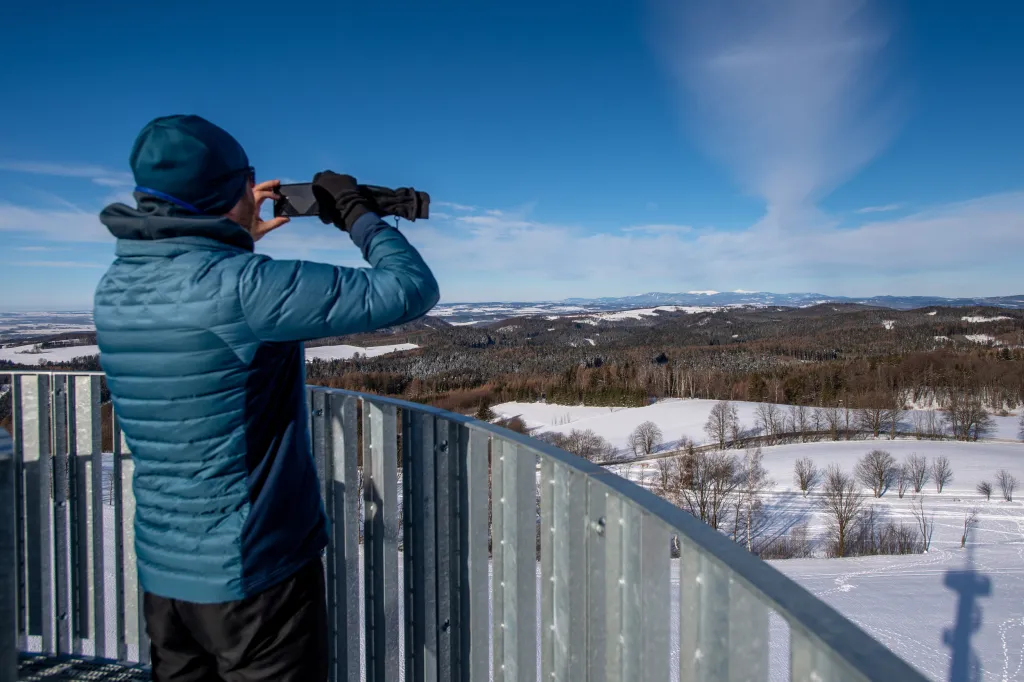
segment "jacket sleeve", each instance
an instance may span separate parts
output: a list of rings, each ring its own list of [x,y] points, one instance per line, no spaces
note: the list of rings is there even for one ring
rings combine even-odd
[[[364,332],[407,322],[425,315],[439,300],[438,283],[420,255],[401,233],[370,212],[361,217],[352,228],[351,236],[371,268],[353,268],[306,261],[273,260],[264,256],[254,258],[244,269],[239,280],[239,296],[246,321],[258,338],[270,342],[301,341],[318,338]]]

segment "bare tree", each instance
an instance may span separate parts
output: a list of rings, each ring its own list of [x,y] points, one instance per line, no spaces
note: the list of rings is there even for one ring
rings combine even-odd
[[[811,429],[814,435],[813,438],[816,442],[821,439],[821,434],[825,431],[827,422],[825,414],[823,410],[819,408],[816,408],[811,411]]]
[[[736,457],[723,451],[699,451],[692,447],[681,458],[675,478],[670,484],[674,497],[680,499],[681,505],[693,515],[717,529],[723,518],[722,513],[732,498],[739,484],[738,471],[738,463]]]
[[[1018,434],[1018,440],[1024,440],[1024,409],[1022,409],[1018,427],[1019,427]]]
[[[965,511],[963,532],[961,540],[961,548],[965,547],[968,537],[969,530],[978,523],[978,516],[979,510],[976,508],[972,508]]]
[[[857,411],[857,421],[858,427],[864,431],[869,432],[875,437],[878,437],[885,423],[886,405],[887,400],[883,396],[873,395],[864,400],[863,407]]]
[[[609,457],[613,449],[610,443],[590,429],[583,430],[573,429],[560,442],[555,444],[563,449],[575,455],[591,461],[600,461]]]
[[[937,492],[941,493],[943,489],[953,478],[953,474],[948,456],[940,456],[933,460],[931,468],[931,476],[935,483]]]
[[[873,450],[864,456],[856,465],[855,470],[856,476],[863,485],[872,489],[875,497],[879,498],[889,489],[896,479],[896,466],[895,461],[891,454],[882,450]]]
[[[841,409],[838,405],[825,407],[821,410],[831,438],[837,442],[840,438],[840,432],[842,429],[842,418]]]
[[[996,480],[1005,501],[1012,501],[1014,491],[1019,482],[1017,478],[1004,469],[1000,469],[996,474]]]
[[[646,421],[637,426],[630,435],[627,442],[628,446],[635,456],[644,456],[652,454],[657,447],[662,443],[663,435],[659,427],[653,421]]]
[[[757,425],[761,428],[763,435],[773,438],[779,434],[782,415],[779,406],[774,403],[759,403],[755,411]]]
[[[890,440],[895,440],[898,434],[899,427],[902,421],[906,417],[907,411],[905,405],[907,395],[902,391],[894,391],[891,397],[890,403],[883,415],[883,421],[889,434]]]
[[[832,464],[826,470],[819,504],[828,517],[830,538],[835,556],[845,556],[847,549],[847,541],[852,527],[865,502],[864,496],[860,491],[854,477],[842,471],[838,465]]]
[[[911,420],[913,427],[913,434],[917,440],[921,440],[925,435],[927,431],[926,411],[916,410],[911,412]]]
[[[921,493],[924,487],[930,480],[930,468],[926,457],[912,453],[907,460],[907,465],[914,493]]]
[[[795,433],[798,433],[801,441],[806,443],[811,427],[811,414],[807,407],[802,405],[796,405],[790,407],[790,430]]]
[[[927,417],[926,421],[928,437],[932,439],[941,438],[945,433],[945,428],[939,414],[934,410],[929,410],[927,413]]]
[[[738,429],[738,412],[736,407],[728,401],[720,401],[713,405],[704,428],[705,432],[711,441],[717,443],[720,449],[725,449],[727,443],[730,438]]]
[[[948,395],[943,409],[945,420],[953,437],[959,440],[971,440],[975,441],[990,436],[994,429],[994,421],[985,409],[981,397],[971,390],[952,388]]]
[[[759,532],[764,520],[763,513],[765,508],[762,501],[762,493],[775,486],[763,465],[763,454],[761,448],[746,451],[739,474],[739,502],[737,506],[738,512],[741,507],[745,522],[745,543],[748,551],[753,552],[753,538]]]
[[[810,458],[804,457],[795,461],[794,474],[795,480],[805,497],[811,491],[820,483],[821,473]]]
[[[976,489],[978,493],[985,496],[986,501],[990,501],[993,489],[991,484],[987,481],[983,481],[978,484]]]
[[[924,509],[924,495],[915,495],[912,501],[911,510],[918,525],[923,543],[923,548],[926,553],[929,549],[932,536],[934,529],[934,514],[929,514]]]
[[[909,468],[906,463],[902,463],[896,466],[896,470],[895,477],[899,499],[903,499],[905,494],[911,486],[911,477]]]

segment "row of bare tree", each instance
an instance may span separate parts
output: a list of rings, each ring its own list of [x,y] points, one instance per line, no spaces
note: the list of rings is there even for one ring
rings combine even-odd
[[[860,434],[877,438],[884,433],[891,441],[901,435],[913,435],[919,439],[951,437],[958,440],[977,440],[991,436],[995,428],[994,420],[983,407],[979,399],[953,394],[942,411],[912,411],[905,408],[904,396],[896,396],[888,407],[878,403],[869,407],[855,408],[848,405],[837,405],[818,408],[796,405],[788,407],[773,403],[759,403],[755,409],[755,428],[761,435],[782,440],[785,436],[805,441],[827,436],[833,440],[850,439]],[[746,431],[740,423],[736,406],[729,401],[720,401],[713,406],[704,429],[710,441],[724,448],[731,442],[740,442]],[[1020,434],[1024,440],[1024,416],[1022,414]],[[905,428],[907,416],[911,416],[910,429]]]

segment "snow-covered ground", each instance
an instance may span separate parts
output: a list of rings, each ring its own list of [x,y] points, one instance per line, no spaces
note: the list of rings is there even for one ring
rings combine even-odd
[[[624,449],[630,433],[641,423],[652,420],[663,431],[666,449],[676,444],[684,437],[698,443],[708,442],[704,427],[712,408],[718,401],[698,399],[666,399],[644,407],[633,408],[554,405],[556,404],[508,402],[494,406],[493,411],[501,417],[520,416],[529,428],[566,433],[574,429],[591,429],[619,449]],[[996,426],[992,438],[1016,440],[1019,421],[1017,416],[1001,417],[993,417]],[[740,424],[747,430],[756,426],[755,413],[758,403],[736,401],[732,404],[737,408]],[[912,412],[904,419],[904,429],[909,429],[912,422]],[[780,406],[780,411],[788,412],[789,406]]]
[[[0,360],[5,360],[24,365],[39,365],[42,360],[50,362],[68,362],[78,357],[96,356],[99,352],[97,345],[88,345],[64,347],[36,350],[36,345],[24,345],[0,348]]]
[[[66,362],[75,358],[98,355],[100,349],[95,345],[91,345],[46,349],[37,352],[33,345],[0,348],[0,359],[27,365],[38,365],[42,359],[51,362]],[[309,348],[305,350],[307,363],[314,358],[324,360],[349,359],[358,354],[364,357],[374,357],[390,353],[412,350],[418,348],[416,344],[403,343],[403,344],[363,347],[342,344]]]
[[[681,312],[689,314],[704,313],[714,312],[722,309],[717,307],[689,306],[679,306],[672,305],[668,306],[660,306],[653,308],[635,309],[615,312],[599,313],[587,316],[586,320],[619,321],[630,319],[641,320],[647,317],[652,317],[664,312]]]
[[[357,354],[363,357],[375,357],[396,352],[408,351],[418,348],[416,344],[405,343],[400,344],[365,347],[361,347],[344,344],[306,348],[305,353],[307,363],[313,359],[327,360],[348,359],[352,358]]]

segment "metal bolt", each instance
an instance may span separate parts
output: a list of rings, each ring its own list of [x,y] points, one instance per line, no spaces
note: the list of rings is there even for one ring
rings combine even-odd
[[[600,517],[594,525],[594,529],[599,536],[603,536],[605,531],[605,526],[606,522],[604,517]]]
[[[316,409],[314,412],[314,416],[318,417],[323,416],[325,410],[321,409]]]
[[[448,632],[450,628],[450,621],[446,620],[442,626],[442,632]]]
[[[446,441],[441,441],[439,445],[439,448],[440,452],[444,453],[448,451],[448,442]]]

